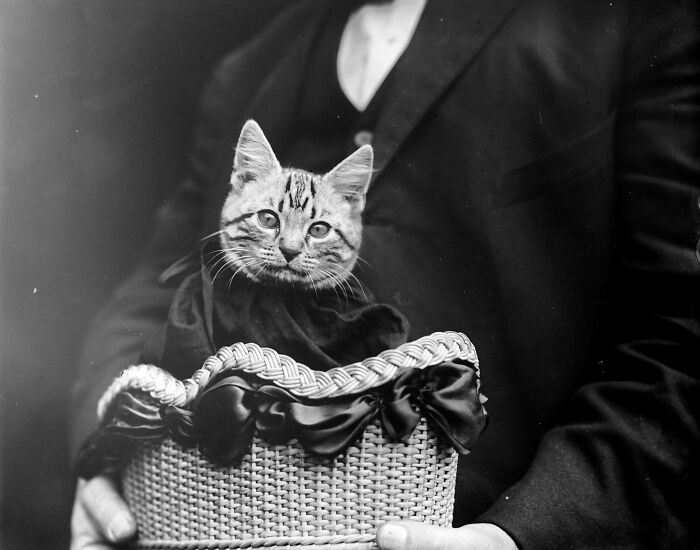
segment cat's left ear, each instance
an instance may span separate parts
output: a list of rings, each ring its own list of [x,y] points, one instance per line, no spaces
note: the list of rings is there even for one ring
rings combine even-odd
[[[371,146],[367,144],[358,149],[332,169],[323,179],[332,186],[335,191],[360,208],[364,207],[365,197],[371,180],[373,169],[373,150]]]

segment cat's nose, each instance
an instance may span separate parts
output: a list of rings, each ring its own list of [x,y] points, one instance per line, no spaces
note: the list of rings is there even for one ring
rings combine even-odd
[[[297,256],[298,256],[301,251],[300,249],[295,249],[284,247],[279,247],[280,251],[283,256],[287,262],[288,263],[289,263]]]

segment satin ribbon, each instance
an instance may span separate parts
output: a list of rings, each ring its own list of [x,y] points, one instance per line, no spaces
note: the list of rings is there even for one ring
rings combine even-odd
[[[426,369],[408,369],[388,385],[360,395],[333,399],[317,404],[301,403],[283,389],[271,386],[254,387],[245,377],[231,374],[216,381],[202,393],[193,408],[184,418],[194,418],[188,441],[196,440],[199,448],[206,457],[217,463],[236,464],[249,451],[254,433],[271,444],[281,444],[296,438],[305,450],[321,458],[331,459],[341,454],[360,437],[369,423],[378,417],[387,439],[406,443],[421,418],[426,416],[445,435],[458,452],[466,454],[486,426],[486,416],[478,391],[478,377],[472,366],[456,363],[445,363]]]
[[[421,417],[425,417],[444,434],[459,453],[467,453],[485,427],[487,419],[475,369],[468,364],[449,362],[425,369],[406,369],[396,379],[380,388],[358,395],[331,399],[318,403],[300,402],[292,394],[275,386],[261,385],[254,379],[235,371],[221,373],[198,397],[189,410],[172,407],[160,409],[140,395],[123,394],[115,408],[116,416],[98,431],[98,437],[83,455],[81,474],[98,471],[99,455],[108,457],[102,464],[113,465],[127,455],[115,451],[115,444],[123,448],[125,440],[157,439],[167,434],[186,447],[196,445],[205,457],[216,464],[235,465],[250,451],[254,434],[270,444],[284,444],[295,438],[305,450],[319,458],[329,460],[343,453],[360,438],[368,424],[378,418],[387,439],[407,443]]]
[[[137,441],[158,440],[168,435],[168,430],[162,419],[159,406],[153,403],[145,394],[124,392],[118,395],[111,407],[112,414],[109,421],[104,424],[84,442],[79,451],[76,461],[77,474],[87,479],[99,474],[117,471],[129,459]]]
[[[398,440],[406,443],[422,415],[432,420],[460,454],[466,454],[486,426],[487,417],[479,391],[478,375],[470,365],[453,362],[448,362],[424,370],[410,369],[398,376],[387,389],[387,393],[382,402],[382,424],[389,439]]]

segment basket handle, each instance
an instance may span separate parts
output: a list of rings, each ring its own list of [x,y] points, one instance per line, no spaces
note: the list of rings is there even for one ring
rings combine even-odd
[[[361,392],[381,385],[395,378],[402,368],[424,368],[450,360],[459,359],[469,361],[478,372],[479,364],[475,347],[466,335],[459,332],[448,331],[433,333],[361,361],[326,371],[317,371],[269,348],[265,348],[251,343],[239,343],[223,347],[205,361],[202,367],[189,378],[181,381],[162,369],[153,365],[137,365],[127,368],[112,383],[98,403],[98,419],[102,419],[116,396],[123,391],[136,389],[147,392],[162,405],[185,406],[194,400],[200,390],[206,387],[209,381],[223,370],[241,370],[269,381],[298,397],[317,399],[337,397]]]

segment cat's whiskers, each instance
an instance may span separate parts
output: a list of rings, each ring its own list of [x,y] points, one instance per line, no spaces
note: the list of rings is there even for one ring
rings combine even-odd
[[[317,269],[317,272],[322,273],[320,274],[324,275],[325,280],[329,280],[329,279],[335,282],[332,275],[328,273],[327,273],[322,269]],[[332,284],[328,286],[330,287],[336,295],[337,299],[340,300],[340,296],[337,289],[337,285],[336,284]]]
[[[236,271],[232,273],[231,277],[229,279],[227,286],[227,294],[230,292],[231,286],[237,274],[242,270],[251,266],[253,266],[260,262],[260,260],[256,258],[250,258],[247,262],[241,265]]]
[[[330,286],[334,291],[340,301],[340,297],[338,293],[338,289],[342,290],[347,306],[348,302],[348,295],[342,280],[338,275],[331,270],[331,271],[321,268],[317,268],[317,272],[325,276],[325,280],[329,280],[333,282]]]
[[[222,258],[226,258],[230,252],[240,252],[249,250],[247,247],[240,246],[238,247],[230,247],[225,249],[221,249],[207,254],[207,259],[205,263],[206,266],[214,269],[219,262]],[[214,264],[210,265],[211,261]],[[217,259],[214,261],[215,257]]]
[[[258,280],[258,278],[261,272],[262,272],[269,267],[269,263],[267,262],[260,261],[261,265],[262,264],[260,269],[252,276],[253,280]]]
[[[229,263],[228,259],[224,257],[225,258],[222,258],[223,262],[216,272],[212,278],[212,285],[216,280],[216,279],[221,272],[226,269],[226,268],[229,264]],[[211,272],[214,268],[212,267],[213,268],[209,271]],[[217,260],[217,264],[219,263]]]
[[[338,276],[339,274],[334,271],[330,262],[327,262],[321,267],[320,261],[314,270],[325,277],[320,281],[325,287],[326,281],[331,281],[334,286],[340,285],[341,280]]]
[[[231,258],[226,252],[214,263],[210,270],[211,272],[219,262],[223,261],[222,265],[218,269],[216,273],[212,279],[212,283],[215,281],[219,274],[223,271],[228,267],[235,268],[235,260],[239,259],[245,262],[248,257],[244,255],[240,255],[235,258]]]
[[[218,249],[218,252],[224,252],[240,250],[248,250],[249,248],[248,246],[242,245],[237,245],[235,246],[229,246],[223,247]]]
[[[236,260],[240,256],[246,256],[244,255],[237,254],[233,259],[230,253],[249,252],[248,247],[239,246],[237,247],[229,247],[225,249],[210,253],[205,265],[210,271],[214,271],[221,262],[224,262],[217,272],[217,276],[227,264],[234,265]]]
[[[312,272],[311,269],[309,269],[302,267],[303,272],[304,271],[306,278],[310,283],[315,295],[318,299],[318,290],[316,287],[315,282],[312,276]]]
[[[337,281],[340,286],[345,289],[346,288],[351,293],[354,298],[358,298],[350,282],[349,284],[347,273],[351,275],[350,271],[345,268],[339,264],[331,264],[327,266],[330,272],[334,274],[335,276],[334,280]],[[340,268],[344,269],[347,274],[342,274],[335,268]],[[361,286],[358,280],[358,284]],[[364,295],[364,289],[363,292]]]
[[[209,271],[211,274],[216,268],[216,271],[212,279],[212,283],[215,281],[219,274],[220,274],[225,270],[233,265],[229,260],[225,258],[221,258]],[[217,270],[217,266],[219,266],[218,268]]]
[[[216,261],[212,261],[208,260],[205,265],[209,270],[211,272],[215,270],[221,263],[225,267],[227,263],[230,263],[230,259],[225,255],[221,255]]]
[[[230,286],[233,280],[239,272],[250,266],[255,264],[261,260],[254,257],[249,257],[244,259],[242,264],[234,271],[229,280],[228,288],[230,289]]]
[[[363,258],[358,255],[356,256],[356,260],[362,262],[369,267],[371,267],[371,266],[370,262],[369,262]]]
[[[224,233],[225,229],[221,229],[201,238],[199,242],[203,242],[220,234]]]
[[[351,270],[347,269],[346,267],[336,263],[335,263],[330,266],[342,269],[346,273],[344,279],[348,285],[348,288],[353,292],[353,296],[355,296],[354,292],[351,287],[349,283],[347,283],[347,278],[352,278],[356,282],[363,294],[366,302],[370,301],[369,300],[360,280],[353,274]]]

